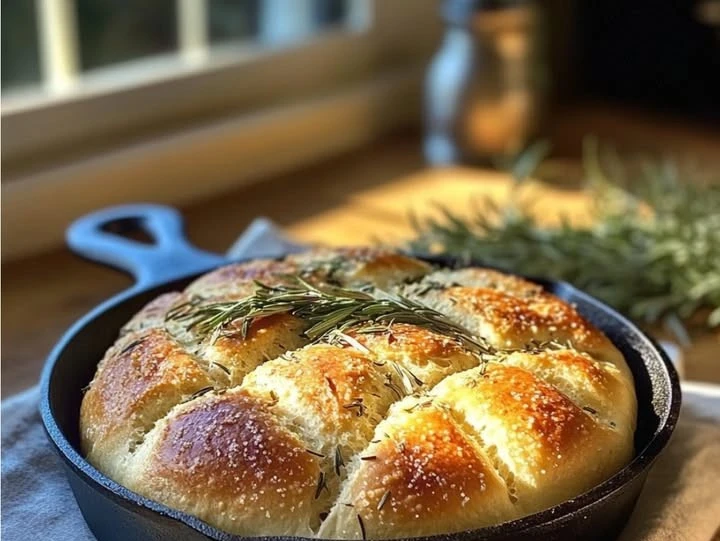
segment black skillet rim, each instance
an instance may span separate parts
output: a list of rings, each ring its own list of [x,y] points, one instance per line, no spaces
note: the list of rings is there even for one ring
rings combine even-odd
[[[661,360],[665,371],[661,375],[669,395],[669,407],[664,416],[660,416],[658,428],[644,448],[640,450],[628,465],[607,480],[579,496],[547,509],[515,520],[483,528],[430,536],[397,539],[389,541],[468,541],[498,534],[520,533],[529,528],[534,528],[534,533],[548,532],[583,511],[610,497],[646,471],[666,446],[676,426],[680,409],[681,395],[679,378],[669,358],[656,342],[626,318],[607,305],[567,282],[535,278],[513,273],[548,288],[578,297],[617,324],[626,332],[632,333]],[[59,455],[74,472],[80,475],[84,482],[97,485],[104,490],[104,495],[137,512],[150,511],[178,521],[216,541],[237,541],[241,539],[284,541],[313,541],[314,538],[295,536],[239,536],[226,533],[189,514],[173,509],[137,494],[107,477],[84,459],[68,440],[56,421],[50,401],[50,386],[56,362],[65,347],[85,325],[106,311],[138,295],[203,274],[202,271],[138,291],[128,291],[106,301],[75,323],[55,346],[48,357],[41,376],[40,412],[45,430]],[[429,262],[454,267],[464,267],[477,264],[473,262],[462,263],[454,259],[416,256]]]

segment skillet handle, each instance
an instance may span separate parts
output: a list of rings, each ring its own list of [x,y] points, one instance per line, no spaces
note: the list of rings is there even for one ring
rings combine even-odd
[[[203,251],[191,245],[185,237],[182,216],[176,209],[167,206],[150,204],[131,204],[106,208],[79,218],[66,231],[66,240],[70,248],[79,255],[96,262],[114,267],[129,273],[136,279],[133,289],[142,289],[190,274],[206,270],[228,261],[223,256]],[[149,244],[123,236],[140,232],[149,235],[153,242]]]

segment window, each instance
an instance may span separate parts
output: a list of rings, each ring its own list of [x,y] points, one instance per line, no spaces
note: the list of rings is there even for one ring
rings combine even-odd
[[[329,28],[344,27],[359,30],[368,22],[360,11],[367,2],[350,0],[156,0],[149,2],[142,0],[2,0],[2,90],[20,90],[11,99],[36,88],[50,93],[68,91],[82,84],[84,78],[101,68],[128,68],[127,63],[163,56],[191,62],[205,59],[219,46],[252,41],[265,46],[291,45]]]
[[[312,92],[346,76],[349,65],[360,70],[367,61],[357,57],[368,50],[371,0],[113,0],[2,0],[2,58],[4,162],[13,177],[17,160],[32,155],[34,161],[48,152],[54,157],[76,151],[83,142],[116,138],[171,122],[195,121],[219,116],[242,105],[264,106],[288,91],[277,82],[281,76],[297,97],[303,91]],[[302,63],[313,64],[317,73],[300,73],[297,68]],[[343,69],[340,54],[351,46],[348,63]],[[323,56],[332,56],[331,48],[338,53],[328,66]],[[102,112],[102,119],[92,116]]]
[[[31,2],[15,0],[2,0],[0,21],[1,45],[1,74],[0,79],[3,91],[10,88],[32,84],[40,81],[39,41],[37,29],[35,3]]]
[[[136,0],[2,0],[2,47],[3,259],[60,244],[64,227],[75,217],[101,206],[139,199],[180,204],[359,145],[410,116],[418,118],[421,81],[427,59],[437,44],[441,27],[436,0]]]

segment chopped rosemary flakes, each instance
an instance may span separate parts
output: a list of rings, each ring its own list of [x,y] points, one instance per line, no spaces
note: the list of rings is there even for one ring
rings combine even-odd
[[[325,379],[327,383],[333,394],[335,394],[337,393],[337,389],[335,384],[333,380],[327,376],[325,376]]]
[[[119,354],[120,355],[127,353],[135,348],[144,342],[145,338],[141,338],[133,341],[122,349]]]
[[[392,362],[391,364],[400,377],[404,387],[407,394],[412,394],[416,388],[413,386],[422,386],[424,383],[409,369],[398,364],[399,363]]]
[[[207,386],[196,391],[188,398],[188,401],[193,400],[213,390],[215,388],[211,386]]]
[[[357,514],[357,518],[360,528],[363,541],[364,540],[368,539],[367,538],[365,526],[362,518],[360,514]]]
[[[226,375],[230,376],[231,372],[229,368],[222,364],[217,362],[218,361],[212,361],[210,366],[214,366],[218,368],[226,374]]]
[[[356,409],[356,416],[360,417],[360,416],[364,415],[366,407],[364,406],[362,398],[354,398],[352,402],[344,405],[343,404],[343,408],[348,409]]]
[[[384,506],[391,495],[391,492],[388,490],[386,490],[380,500],[377,506],[377,511],[381,511]]]
[[[345,466],[344,460],[342,456],[341,450],[339,446],[336,446],[335,450],[334,461],[334,470],[336,475],[340,476],[340,468]]]
[[[319,474],[318,479],[316,490],[315,492],[314,499],[318,499],[323,489],[329,492],[329,489],[327,488],[326,479],[325,473],[321,471]]]
[[[338,255],[326,260],[320,260],[311,262],[304,265],[298,274],[304,278],[310,278],[317,274],[321,274],[324,282],[333,285],[340,285],[339,281],[336,274],[344,268],[346,264],[344,257],[342,255]]]
[[[328,343],[338,345],[345,344],[366,355],[370,355],[371,351],[366,347],[354,338],[337,329],[336,329],[329,332],[327,338]]]
[[[414,411],[418,408],[424,408],[428,406],[433,403],[432,397],[424,400],[415,402],[413,405],[409,407],[404,410],[406,413],[410,413]],[[438,407],[442,408],[446,405],[443,404],[438,404]]]
[[[402,399],[403,395],[401,390],[394,382],[390,374],[385,374],[386,381],[384,382],[384,386],[389,388],[395,395],[398,400]]]

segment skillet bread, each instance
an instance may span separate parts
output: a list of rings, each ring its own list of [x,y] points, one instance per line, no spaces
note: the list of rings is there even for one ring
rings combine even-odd
[[[284,535],[340,539],[377,539],[422,536],[479,528],[519,518],[580,495],[618,472],[632,457],[637,405],[632,377],[623,357],[611,342],[568,304],[526,280],[485,268],[443,269],[392,251],[364,248],[319,249],[280,260],[262,260],[225,266],[198,278],[183,291],[159,296],[128,322],[102,360],[82,400],[80,419],[81,448],[88,461],[115,481],[144,496],[197,517],[226,532],[245,536]]]

